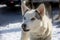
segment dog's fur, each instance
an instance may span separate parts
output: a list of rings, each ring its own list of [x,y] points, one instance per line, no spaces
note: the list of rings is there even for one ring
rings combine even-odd
[[[23,29],[22,32],[22,36],[21,40],[51,40],[51,39],[52,35],[51,37],[52,33],[51,35],[52,31],[52,24],[50,19],[46,14],[45,5],[43,3],[39,5],[40,6],[36,9],[29,9],[28,6],[27,8],[23,2],[22,6],[22,10],[24,18],[24,23],[23,24],[27,24],[26,25],[24,28],[22,24],[22,28]],[[27,30],[29,31],[26,31]]]

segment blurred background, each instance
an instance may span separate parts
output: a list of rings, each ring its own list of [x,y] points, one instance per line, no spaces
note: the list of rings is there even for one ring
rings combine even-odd
[[[60,35],[59,37],[60,33],[60,1],[58,0],[0,0],[0,40],[20,40],[22,35],[21,34],[21,30],[22,18],[21,5],[21,3],[24,1],[28,1],[26,2],[26,6],[27,6],[32,9],[36,9],[39,5],[39,4],[44,3],[46,7],[46,9],[48,13],[47,15],[52,19],[53,26],[53,30],[51,31],[53,31],[53,35],[52,40],[60,40]]]

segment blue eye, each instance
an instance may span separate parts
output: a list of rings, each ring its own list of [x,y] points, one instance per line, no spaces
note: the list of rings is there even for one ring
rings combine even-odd
[[[26,20],[26,17],[24,17],[24,20]]]

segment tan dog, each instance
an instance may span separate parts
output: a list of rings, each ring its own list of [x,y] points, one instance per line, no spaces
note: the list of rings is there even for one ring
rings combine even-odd
[[[22,6],[22,10],[24,17],[23,19],[22,30],[23,28],[22,32],[22,36],[21,40],[51,40],[52,35],[51,37],[52,33],[52,24],[50,18],[46,15],[46,11],[45,6],[43,3],[39,5],[40,6],[36,9],[29,9],[28,6],[27,8],[23,2]]]

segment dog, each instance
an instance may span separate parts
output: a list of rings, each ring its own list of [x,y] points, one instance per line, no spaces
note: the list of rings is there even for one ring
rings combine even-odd
[[[46,11],[44,3],[41,3],[38,7],[37,9],[31,9],[26,6],[24,2],[21,6],[22,6],[23,19],[23,23],[21,27],[22,27],[22,35],[21,40],[51,40],[52,36],[52,23],[50,18],[46,15]]]

